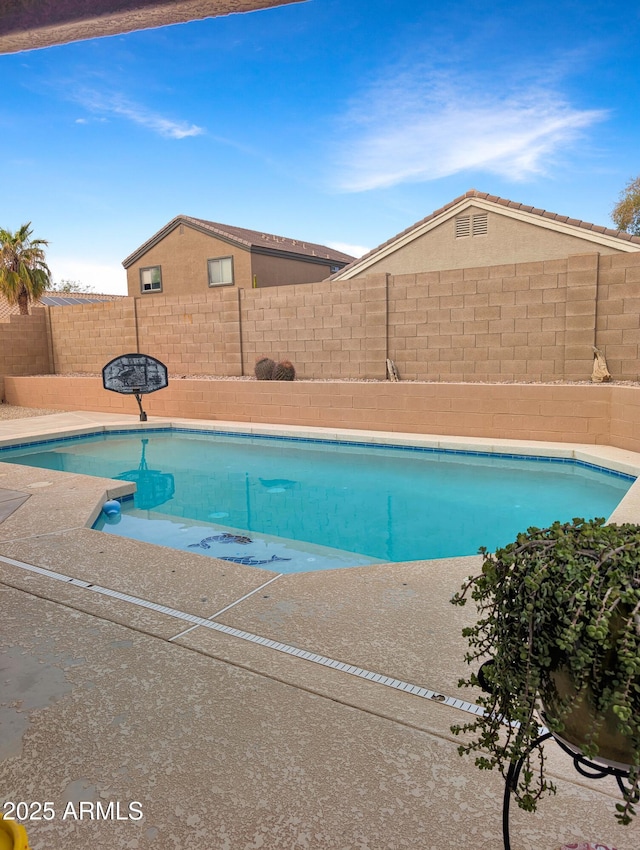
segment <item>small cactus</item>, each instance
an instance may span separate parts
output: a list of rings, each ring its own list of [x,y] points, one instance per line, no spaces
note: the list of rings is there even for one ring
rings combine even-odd
[[[273,371],[272,378],[274,380],[280,380],[293,381],[295,378],[295,369],[292,363],[286,359],[277,363]]]
[[[270,357],[262,357],[256,361],[254,369],[255,377],[259,380],[272,380],[274,371],[276,364]]]

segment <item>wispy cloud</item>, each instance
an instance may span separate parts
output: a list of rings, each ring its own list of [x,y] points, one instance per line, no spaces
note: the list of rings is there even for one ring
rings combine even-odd
[[[83,89],[74,93],[73,99],[93,114],[103,118],[121,118],[146,128],[166,138],[179,139],[204,134],[204,129],[194,124],[167,118],[141,105],[137,104],[120,94],[114,93],[105,94],[95,90]],[[83,119],[78,119],[75,123],[81,123]]]
[[[342,132],[349,139],[341,143],[336,170],[338,189],[354,192],[392,186],[400,183],[430,181],[468,170],[480,170],[495,173],[510,180],[521,180],[546,169],[558,153],[570,147],[583,133],[585,129],[608,116],[603,110],[578,110],[551,89],[532,86],[520,92],[500,92],[479,86],[479,80],[414,73],[402,74],[373,88],[351,107],[342,122]]]

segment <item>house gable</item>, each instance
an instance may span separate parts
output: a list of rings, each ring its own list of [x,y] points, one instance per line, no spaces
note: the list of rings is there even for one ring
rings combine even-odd
[[[334,281],[380,272],[398,274],[548,260],[576,253],[598,252],[604,254],[640,251],[640,239],[615,231],[480,193],[472,190],[381,245],[333,276]]]

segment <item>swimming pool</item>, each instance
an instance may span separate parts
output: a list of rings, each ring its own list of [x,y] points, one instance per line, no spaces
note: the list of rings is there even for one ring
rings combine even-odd
[[[159,428],[44,441],[0,451],[0,461],[137,482],[136,497],[123,502],[121,515],[112,521],[102,516],[94,527],[115,534],[281,572],[295,572],[392,561],[398,562],[476,553],[481,545],[494,550],[531,525],[543,526],[555,520],[610,515],[635,478],[571,459],[543,458],[323,440],[231,434],[190,429]]]

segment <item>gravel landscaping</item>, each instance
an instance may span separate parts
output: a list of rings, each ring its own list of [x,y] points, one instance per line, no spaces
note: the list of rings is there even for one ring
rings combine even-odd
[[[15,406],[4,403],[0,403],[0,420],[21,419],[60,413],[60,410],[53,410]]]

